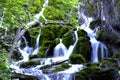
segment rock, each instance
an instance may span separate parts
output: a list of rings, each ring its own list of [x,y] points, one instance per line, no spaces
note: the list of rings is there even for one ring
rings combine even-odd
[[[118,73],[115,69],[107,69],[103,70],[105,69],[101,69],[98,67],[90,67],[92,68],[88,67],[90,68],[86,68],[82,70],[78,73],[76,73],[75,78],[75,80],[80,80],[78,79],[85,80],[119,80],[120,78],[119,74]]]
[[[13,79],[26,80],[40,80],[36,77],[31,75],[25,75],[14,73],[12,73],[11,78]]]
[[[29,60],[29,61],[21,64],[20,67],[21,68],[27,68],[33,66],[40,65],[40,63],[41,65],[40,60]]]
[[[101,64],[101,68],[112,69],[118,69],[119,67],[119,60],[110,58],[106,58],[108,59],[104,59]]]
[[[79,64],[87,62],[86,61],[84,57],[82,55],[78,54],[74,54],[70,55],[69,59],[72,64]]]
[[[90,61],[91,56],[90,58],[91,55],[92,47],[91,46],[90,39],[87,35],[87,33],[83,30],[79,30],[78,33],[78,38],[79,36],[78,41],[73,52],[74,53],[80,54],[88,61]]]
[[[74,31],[70,31],[68,32],[62,37],[62,41],[64,45],[68,48],[69,48],[69,46],[74,44],[73,35],[74,35]]]

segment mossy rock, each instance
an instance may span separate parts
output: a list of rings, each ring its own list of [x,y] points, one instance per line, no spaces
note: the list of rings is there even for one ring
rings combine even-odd
[[[62,41],[64,45],[68,48],[69,48],[69,46],[74,44],[73,36],[74,32],[72,31],[67,32],[62,38]]]
[[[78,33],[78,37],[82,37],[81,36],[87,37],[87,32],[83,31],[85,30],[80,29],[76,32]]]
[[[97,35],[97,39],[100,40],[104,41],[106,38],[106,36],[104,34],[104,30],[102,29],[100,30],[99,30]]]
[[[106,23],[100,19],[98,19],[96,20],[91,22],[90,24],[90,28],[94,30],[96,27],[101,26],[103,26],[101,25]]]
[[[112,57],[112,59],[116,59],[120,60],[120,52],[118,51],[114,53]]]
[[[78,41],[73,52],[76,53],[80,54],[88,61],[90,61],[90,58],[92,49],[91,44],[88,37],[81,37],[83,36],[79,37]]]
[[[85,80],[116,80],[120,77],[117,77],[118,75],[117,71],[113,69],[102,70],[99,68],[86,68],[80,71],[81,72],[76,73],[75,78],[75,80],[80,80],[78,79]]]
[[[95,73],[100,71],[100,68],[98,67],[88,67],[84,69],[82,69],[79,73],[78,71],[75,75],[75,80],[79,80],[79,79],[83,80],[87,80],[91,79],[91,78]]]
[[[49,25],[41,27],[41,32],[40,43],[41,47],[40,52],[42,51],[43,54],[43,51],[46,55],[47,56],[52,56],[53,54],[54,48],[57,44],[55,41],[56,39],[61,37],[68,31],[69,31],[70,28],[71,30],[70,26],[63,26],[65,27],[58,25]]]
[[[11,73],[11,78],[14,79],[18,79],[19,77],[19,80],[38,80],[38,78],[34,76],[30,75],[24,75],[16,73]],[[7,80],[7,79],[6,78],[6,80]]]
[[[72,27],[70,26],[65,26],[61,28],[58,35],[58,38],[62,38],[64,35],[66,33],[72,29]]]
[[[116,69],[119,67],[118,64],[118,60],[112,59],[104,59],[101,64],[102,69],[103,68]]]
[[[84,57],[82,55],[78,54],[72,54],[72,56],[71,54],[69,58],[71,63],[74,64],[79,64],[87,62],[86,61]]]
[[[62,63],[61,66],[62,67],[66,69],[70,67],[71,66],[67,63]]]
[[[40,65],[41,64],[40,60],[29,60],[29,61],[21,64],[20,67],[23,68],[24,68],[32,66]]]
[[[118,76],[118,73],[115,69],[107,69],[101,68],[100,69],[99,64],[87,64],[87,68],[82,69],[81,71],[76,73],[75,76],[75,80],[80,80],[78,79],[85,80],[117,80],[118,77],[117,78],[116,75]]]
[[[46,53],[43,51],[41,51],[35,55],[30,55],[29,57],[30,59],[41,58],[46,58]]]
[[[61,67],[59,67],[52,71],[55,72],[62,71],[69,68],[71,66],[67,63],[63,63],[59,66]]]

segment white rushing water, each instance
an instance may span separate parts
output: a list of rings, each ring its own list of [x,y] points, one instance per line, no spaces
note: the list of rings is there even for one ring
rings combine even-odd
[[[19,48],[19,50],[23,57],[23,60],[18,61],[17,64],[17,65],[12,64],[11,67],[12,68],[14,69],[13,72],[26,75],[39,76],[40,76],[40,80],[72,80],[71,78],[73,73],[80,71],[83,67],[83,65],[71,65],[71,66],[70,68],[60,72],[53,74],[49,74],[47,75],[42,72],[43,71],[38,69],[41,69],[39,68],[46,65],[50,65],[52,64],[61,62],[66,61],[68,60],[70,55],[72,54],[73,50],[77,43],[78,39],[77,31],[74,31],[75,38],[75,42],[74,44],[70,46],[68,50],[67,49],[63,43],[62,44],[62,39],[60,39],[60,43],[55,47],[55,51],[56,53],[57,52],[57,56],[55,52],[54,54],[54,57],[50,58],[42,58],[40,59],[41,63],[42,64],[35,67],[29,69],[19,68],[19,64],[22,62],[27,62],[29,59],[29,54],[31,54],[26,52],[29,50],[24,50],[24,47],[23,49],[23,50]],[[36,43],[38,44],[35,45],[39,46],[38,43],[39,44],[38,40],[39,41],[40,34],[39,34],[36,40]],[[24,40],[26,45],[25,47],[28,46],[27,41],[24,36],[23,38]],[[61,50],[63,50],[62,53],[62,55],[59,55],[60,52],[61,54]],[[57,50],[56,48],[57,46]],[[27,47],[26,49],[28,49]]]
[[[94,19],[91,17],[89,17],[85,16],[83,12],[81,12],[81,15],[84,20],[85,20],[84,25],[83,23],[80,27],[79,25],[79,28],[82,29],[87,32],[88,36],[89,36],[92,48],[91,62],[96,63],[94,62],[99,62],[99,58],[98,55],[101,55],[100,60],[101,60],[106,57],[108,57],[108,51],[106,46],[102,43],[96,39],[98,28],[98,27],[94,30],[90,29],[89,25],[90,27],[90,21],[91,23]],[[99,52],[100,49],[100,54]]]
[[[78,41],[78,36],[77,31],[74,31],[74,35],[75,35],[74,37],[75,41],[73,45],[70,45],[68,49],[66,47],[62,42],[62,39],[60,39],[60,43],[57,45],[56,46],[54,49],[53,57],[47,58],[39,58],[39,59],[41,63],[41,65],[38,65],[34,67],[26,68],[28,69],[22,68],[20,68],[20,65],[21,63],[29,61],[29,55],[36,55],[39,51],[40,46],[39,45],[40,38],[40,34],[39,32],[37,39],[36,37],[36,42],[34,50],[32,47],[29,47],[28,43],[25,37],[24,36],[22,37],[24,41],[25,45],[25,47],[21,48],[20,45],[18,49],[21,54],[22,54],[23,58],[23,59],[10,65],[10,66],[13,70],[13,72],[20,74],[26,75],[30,75],[40,77],[40,80],[75,80],[72,78],[72,74],[78,72],[85,67],[83,66],[85,65],[79,64],[74,65],[70,64],[71,66],[70,68],[66,69],[63,71],[58,72],[54,73],[48,74],[43,73],[43,72],[40,68],[45,66],[54,64],[62,62],[68,61],[69,57],[72,53]],[[85,13],[81,13],[78,15],[82,15],[81,16],[85,21],[82,25],[78,27],[78,29],[82,29],[87,32],[88,35],[90,39],[92,49],[91,62],[96,63],[94,62],[99,62],[99,60],[101,60],[107,57],[108,57],[108,51],[106,45],[101,42],[96,39],[98,28],[97,28],[94,30],[90,29],[90,21],[91,23],[94,19],[92,17],[88,17],[83,14]],[[33,17],[35,17],[35,20],[27,24],[26,27],[29,28],[29,25],[33,24],[37,21],[39,21],[39,18],[42,16],[45,21],[47,21],[43,14],[43,13],[45,9],[48,5],[48,0],[44,0],[46,1],[44,2],[42,10],[37,14]],[[99,57],[97,56],[100,55]]]
[[[62,39],[60,39],[60,43],[54,48],[54,57],[64,56],[67,52],[67,49],[62,42]]]

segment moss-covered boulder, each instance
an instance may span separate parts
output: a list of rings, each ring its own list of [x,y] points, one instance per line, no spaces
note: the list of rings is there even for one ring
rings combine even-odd
[[[91,22],[90,24],[90,28],[94,30],[95,28],[99,26],[102,26],[106,23],[100,19],[98,19],[96,20]]]
[[[87,62],[86,61],[84,57],[82,55],[78,54],[74,54],[70,55],[69,59],[72,64],[79,64]]]
[[[64,45],[68,48],[69,48],[69,46],[74,44],[74,40],[73,39],[74,35],[74,31],[70,31],[68,32],[62,37],[62,41]]]
[[[20,67],[23,68],[34,66],[39,65],[41,64],[40,60],[29,60],[29,61],[21,64]]]
[[[78,37],[85,36],[83,37],[88,37],[87,34],[87,32],[81,29],[80,29],[76,32],[78,33]]]
[[[115,80],[119,79],[119,77],[118,72],[114,69],[103,69],[96,65],[97,66],[94,65],[93,67],[92,65],[84,69],[77,73],[76,72],[75,79],[76,80],[80,80],[78,79],[85,80]]]
[[[101,68],[105,68],[114,69],[118,69],[120,67],[119,64],[119,60],[115,59],[111,59],[113,58],[109,59],[104,59],[101,64]]]
[[[119,52],[115,52],[112,57],[112,59],[116,59],[120,60],[120,52],[118,51]]]
[[[53,70],[53,72],[63,71],[64,70],[69,68],[71,66],[67,63],[62,63],[60,66]]]
[[[90,61],[90,58],[92,49],[90,41],[90,39],[87,35],[87,33],[83,30],[79,30],[78,33],[78,38],[79,36],[78,41],[73,52],[74,53],[80,54],[88,61]]]
[[[75,80],[80,80],[78,79],[85,80],[90,80],[91,78],[95,73],[100,71],[100,67],[99,69],[98,65],[94,64],[90,64],[86,67],[88,68],[82,69],[79,73],[78,71],[75,75]]]

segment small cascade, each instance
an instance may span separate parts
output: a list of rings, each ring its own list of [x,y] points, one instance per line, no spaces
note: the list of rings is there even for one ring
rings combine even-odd
[[[94,30],[90,29],[89,25],[90,25],[90,22],[91,22],[94,20],[92,17],[86,17],[83,13],[83,12],[81,12],[82,17],[85,21],[84,24],[81,25],[81,26],[78,28],[83,29],[84,31],[86,31],[89,37],[90,37],[91,46],[92,46],[92,55],[91,55],[91,62],[95,63],[95,62],[99,62],[99,58],[98,58],[98,55],[101,55],[101,57],[100,57],[101,59],[100,60],[102,60],[104,58],[108,57],[108,50],[107,50],[107,47],[104,44],[99,41],[96,40],[97,32],[98,31],[99,27]],[[99,50],[101,50],[99,51]],[[100,48],[100,49],[99,49]],[[99,53],[100,52],[100,53]],[[98,54],[99,53],[99,54]]]
[[[60,43],[54,48],[54,57],[64,56],[67,52],[67,49],[62,42],[62,39],[60,39]]]
[[[68,57],[69,59],[69,57],[72,53],[78,41],[78,36],[77,31],[74,31],[75,39],[75,43],[69,47],[67,52],[66,57]]]
[[[36,40],[36,47],[32,53],[32,55],[36,55],[39,51],[39,44],[40,36],[40,32]]]
[[[33,51],[33,48],[28,46],[28,44],[26,39],[23,35],[22,38],[23,38],[25,43],[25,47],[23,49],[19,48],[18,49],[22,55],[23,56],[23,60],[27,61],[28,59],[29,61],[29,56],[30,54],[33,55],[37,54],[39,51],[39,44],[40,34],[39,34],[36,40],[36,47]]]
[[[21,37],[24,39],[25,47],[23,48],[23,52],[24,51],[30,54],[33,52],[33,48],[28,46],[28,43],[25,37],[23,36]]]

